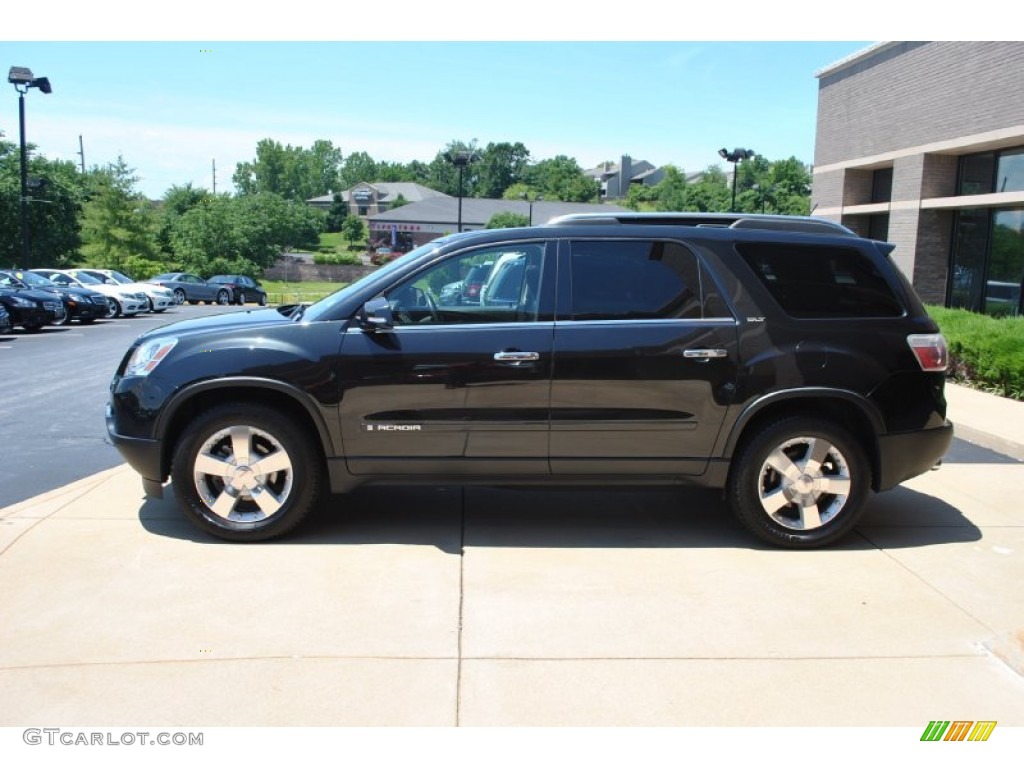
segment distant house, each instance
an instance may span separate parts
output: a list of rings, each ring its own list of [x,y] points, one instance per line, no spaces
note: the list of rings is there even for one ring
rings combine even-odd
[[[627,155],[622,155],[619,164],[606,162],[594,168],[583,171],[585,175],[596,180],[601,184],[602,196],[608,199],[624,199],[628,194],[630,185],[635,184],[654,186],[664,178],[664,171],[647,161],[634,161]]]
[[[410,204],[437,197],[448,198],[445,194],[413,182],[377,182],[375,183],[360,183],[341,193],[342,201],[348,204],[351,215],[355,215],[365,218],[391,209],[400,197]],[[329,209],[334,199],[333,193],[309,199],[307,203],[313,207]]]

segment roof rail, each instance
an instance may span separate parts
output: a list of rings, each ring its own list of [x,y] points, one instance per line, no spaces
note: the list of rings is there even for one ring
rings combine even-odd
[[[683,226],[770,230],[857,236],[854,232],[839,223],[826,219],[807,216],[797,216],[762,214],[711,213],[659,213],[616,212],[612,213],[581,213],[564,215],[550,220],[548,226],[565,226],[577,224],[590,224],[609,225],[622,224],[664,226]]]

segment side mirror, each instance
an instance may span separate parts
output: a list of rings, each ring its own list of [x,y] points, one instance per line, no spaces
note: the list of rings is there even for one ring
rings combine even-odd
[[[366,330],[390,330],[394,325],[393,314],[389,302],[385,297],[381,296],[370,300],[364,304],[358,319],[361,326]]]

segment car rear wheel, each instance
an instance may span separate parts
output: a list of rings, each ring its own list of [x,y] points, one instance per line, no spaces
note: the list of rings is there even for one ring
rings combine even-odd
[[[232,541],[261,541],[279,536],[293,529],[316,504],[323,482],[322,463],[313,444],[302,429],[288,416],[264,406],[250,403],[236,403],[217,406],[197,416],[185,430],[176,447],[171,475],[176,495],[186,516],[201,529],[215,536]]]
[[[834,542],[846,535],[856,524],[863,511],[871,484],[870,469],[862,447],[847,430],[823,420],[805,417],[786,417],[764,427],[742,446],[735,457],[727,491],[730,506],[743,525],[759,538],[775,545],[791,548],[814,548]]]

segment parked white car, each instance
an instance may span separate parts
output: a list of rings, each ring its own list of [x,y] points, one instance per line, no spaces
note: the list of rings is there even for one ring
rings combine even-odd
[[[88,274],[79,269],[58,270],[46,268],[29,270],[51,280],[60,285],[68,285],[90,289],[102,293],[107,296],[108,311],[107,318],[114,318],[122,316],[132,316],[148,310],[148,301],[145,293],[133,291],[123,286],[107,284]]]
[[[115,285],[123,287],[135,292],[140,292],[146,295],[150,312],[159,313],[176,304],[172,291],[161,286],[150,283],[144,283],[133,280],[129,277],[115,270],[103,269],[83,268],[78,270],[94,277],[109,285]]]

